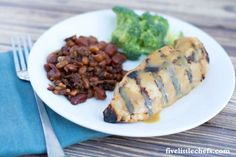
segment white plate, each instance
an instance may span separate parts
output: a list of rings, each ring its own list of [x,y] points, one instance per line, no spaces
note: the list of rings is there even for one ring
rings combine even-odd
[[[107,93],[107,99],[103,101],[92,99],[87,100],[85,103],[75,106],[70,104],[70,103],[65,97],[56,95],[46,89],[51,82],[47,79],[43,66],[46,62],[46,58],[48,54],[62,47],[65,38],[75,34],[80,35],[92,35],[101,40],[109,41],[111,37],[111,32],[114,31],[116,18],[114,13],[110,10],[103,10],[79,15],[65,20],[54,26],[44,33],[33,46],[29,59],[29,70],[32,86],[42,100],[52,109],[59,114],[73,122],[87,128],[110,134],[117,135],[137,137],[160,136],[181,132],[198,126],[209,120],[221,111],[228,102],[233,92],[235,83],[235,78],[234,69],[228,56],[222,47],[211,37],[199,29],[187,23],[177,19],[164,15],[163,16],[168,19],[171,28],[174,32],[181,31],[187,36],[194,36],[199,38],[204,44],[209,54],[210,61],[209,72],[204,81],[189,94],[181,99],[171,106],[164,109],[161,113],[159,122],[153,123],[145,123],[141,122],[129,124],[111,124],[103,121],[103,111],[109,103],[112,97],[112,93]],[[123,66],[127,69],[134,67],[140,62],[131,62],[129,61]]]

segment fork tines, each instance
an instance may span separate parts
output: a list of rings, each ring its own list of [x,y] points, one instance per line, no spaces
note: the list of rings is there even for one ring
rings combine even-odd
[[[32,43],[30,35],[26,35],[28,36],[24,36],[18,37],[20,36],[11,39],[11,43],[13,52],[13,55],[16,71],[24,70],[23,71],[27,70],[27,62],[29,54],[29,50],[31,49],[32,45]]]

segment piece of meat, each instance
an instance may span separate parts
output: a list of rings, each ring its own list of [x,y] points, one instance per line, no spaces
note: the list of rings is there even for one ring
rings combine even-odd
[[[176,40],[173,48],[169,46],[166,46],[152,53],[137,67],[133,70],[129,71],[124,77],[121,82],[116,85],[113,98],[110,104],[104,111],[104,121],[112,123],[121,122],[135,122],[148,119],[152,115],[158,113],[165,107],[169,106],[188,93],[202,81],[205,77],[207,72],[209,61],[208,55],[202,43],[196,38],[186,37]]]

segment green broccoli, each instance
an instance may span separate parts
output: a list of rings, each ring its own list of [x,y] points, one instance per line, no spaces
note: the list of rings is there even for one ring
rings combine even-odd
[[[143,50],[144,52],[144,54],[148,54],[154,50],[164,46],[164,39],[166,35],[167,31],[169,27],[167,20],[159,16],[155,15],[151,15],[150,13],[146,12],[140,17],[140,23],[142,32],[140,37],[139,40],[139,44]]]
[[[113,10],[116,14],[117,16],[117,25],[116,29],[112,34],[112,42],[116,44],[118,47],[122,48],[126,55],[129,59],[136,60],[140,55],[138,51],[139,51],[139,46],[135,43],[137,43],[141,32],[139,25],[139,16],[134,13],[134,11],[121,7],[114,7]]]
[[[113,10],[116,13],[117,17],[117,25],[115,30],[113,31],[112,36],[112,42],[116,44],[118,47],[122,49],[124,54],[126,55],[128,59],[133,60],[134,60],[138,59],[140,55],[144,54],[148,54],[157,49],[165,45],[165,38],[167,34],[169,28],[168,21],[162,17],[161,16],[153,15],[147,12],[143,13],[141,16],[137,15],[134,11],[123,7],[114,7]]]

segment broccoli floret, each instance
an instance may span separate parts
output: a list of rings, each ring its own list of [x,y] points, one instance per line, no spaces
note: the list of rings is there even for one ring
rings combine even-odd
[[[166,35],[169,28],[169,24],[167,20],[164,18],[160,16],[153,16],[154,23],[157,25],[157,29],[162,36],[164,38]]]
[[[159,16],[155,15],[151,15],[150,13],[146,12],[140,17],[140,22],[142,33],[141,32],[140,42],[140,46],[141,44],[144,49],[147,49],[148,52],[145,54],[149,54],[151,49],[151,51],[152,51],[163,46],[164,44],[164,39],[167,33],[169,27],[168,22],[167,20]]]
[[[140,34],[140,29],[138,25],[139,19],[139,17],[131,10],[121,7],[114,7],[113,10],[116,13],[117,17],[117,23],[116,30],[112,33],[112,37],[114,41],[124,44],[122,43],[126,42],[135,42],[138,38]]]
[[[116,18],[118,19],[118,23],[122,21],[124,18],[125,22],[127,19],[130,20],[138,20],[139,18],[139,16],[132,10],[124,7],[116,6],[111,9],[118,15],[120,15]]]
[[[124,45],[123,50],[125,53],[124,53],[128,59],[133,60],[137,60],[140,56],[142,53],[140,53],[140,47],[138,46],[135,45],[137,44],[126,44],[128,45]]]
[[[116,13],[117,17],[117,25],[115,31],[113,31],[112,36],[112,42],[116,44],[118,47],[122,48],[128,58],[132,60],[136,60],[138,58],[139,54],[138,52],[139,48],[137,47],[138,45],[136,44],[140,35],[141,31],[139,25],[139,16],[137,15],[131,10],[121,7],[114,7],[113,10]]]
[[[112,42],[116,44],[119,48],[121,48],[123,52],[127,57],[129,59],[134,60],[138,59],[140,55],[144,54],[148,54],[157,49],[161,47],[165,44],[164,40],[166,36],[169,27],[168,22],[167,20],[160,16],[154,15],[149,14],[151,13],[146,12],[141,15],[142,16],[137,15],[134,11],[123,7],[114,7],[113,10],[116,13],[117,17],[117,22],[116,29],[113,31],[112,36]]]

